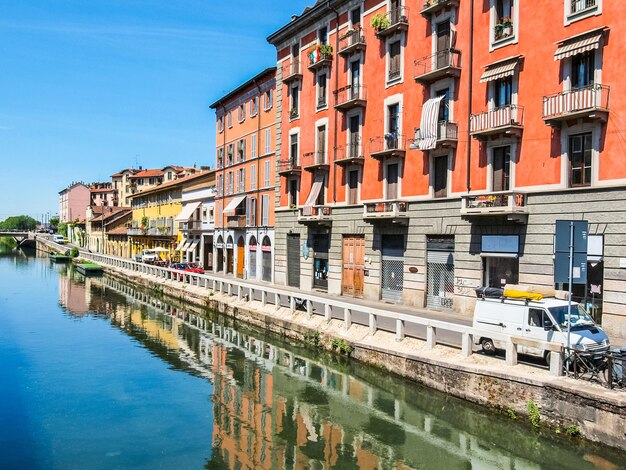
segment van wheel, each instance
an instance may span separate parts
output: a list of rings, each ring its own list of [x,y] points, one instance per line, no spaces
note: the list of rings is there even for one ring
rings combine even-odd
[[[485,354],[490,355],[495,355],[496,353],[496,349],[492,340],[487,338],[483,338],[480,343],[482,348],[482,350]]]

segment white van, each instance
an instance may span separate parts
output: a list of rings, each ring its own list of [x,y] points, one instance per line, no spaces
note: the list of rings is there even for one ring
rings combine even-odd
[[[61,245],[65,244],[65,239],[63,235],[58,234],[54,236],[54,242]]]
[[[547,342],[554,342],[567,346],[567,325],[568,301],[552,298],[530,301],[505,298],[491,298],[481,297],[476,301],[473,320],[473,327],[482,333],[475,337],[476,343],[481,345],[484,352],[492,354],[505,347],[504,343],[490,337],[489,332]],[[581,350],[600,353],[608,351],[610,346],[608,336],[591,318],[580,304],[572,302],[570,334],[570,347]],[[518,352],[542,357],[548,362],[549,355],[546,349],[519,345]]]
[[[141,253],[136,255],[135,257],[137,262],[150,263],[148,264],[153,263],[159,259],[158,251],[154,249],[144,249]]]

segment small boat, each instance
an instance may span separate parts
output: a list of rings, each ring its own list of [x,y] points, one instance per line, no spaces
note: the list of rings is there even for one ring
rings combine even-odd
[[[102,274],[103,270],[102,266],[94,263],[83,263],[75,265],[78,272],[86,276],[89,275],[95,275]]]
[[[68,262],[72,259],[69,255],[65,255],[60,253],[51,253],[49,257],[51,262],[59,263]]]

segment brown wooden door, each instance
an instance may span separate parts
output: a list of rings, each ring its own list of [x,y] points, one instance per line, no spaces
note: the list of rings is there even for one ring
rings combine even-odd
[[[243,237],[240,237],[237,243],[237,271],[236,276],[243,279],[244,272],[245,252],[245,247]]]
[[[448,66],[450,65],[449,60],[449,54],[445,52],[450,48],[451,40],[450,24],[449,20],[441,23],[437,24],[437,41],[436,45],[437,49],[437,69]]]
[[[315,164],[322,164],[326,163],[326,126],[319,126],[317,134],[317,151]]]
[[[447,183],[448,161],[448,156],[442,156],[434,158],[434,197],[438,198],[447,197]]]
[[[506,191],[509,189],[509,179],[510,157],[510,146],[500,147],[494,149],[493,154],[493,192]]]
[[[388,200],[393,200],[397,199],[398,195],[398,187],[399,167],[397,163],[387,165],[387,176],[386,183],[387,187],[386,198]]]
[[[342,294],[355,297],[362,297],[364,288],[364,261],[365,241],[364,236],[360,235],[350,236],[352,235],[344,236],[343,243],[343,263],[342,286]]]
[[[348,173],[348,204],[357,204],[358,200],[358,184],[359,170],[350,170]]]

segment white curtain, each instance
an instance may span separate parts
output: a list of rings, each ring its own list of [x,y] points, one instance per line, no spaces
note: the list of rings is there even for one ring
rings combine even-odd
[[[445,96],[438,96],[438,97],[430,99],[423,104],[420,128],[420,138],[418,141],[418,148],[421,150],[429,150],[435,148],[437,139],[439,109],[441,101]]]

